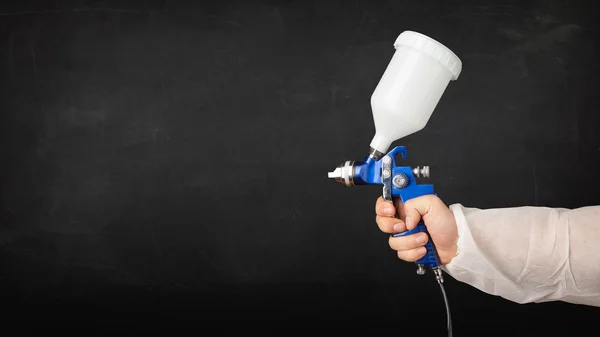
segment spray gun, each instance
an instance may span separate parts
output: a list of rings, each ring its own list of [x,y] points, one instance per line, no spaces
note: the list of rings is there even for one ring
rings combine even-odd
[[[383,185],[383,199],[391,201],[395,198],[400,198],[402,202],[421,196],[435,193],[432,184],[417,184],[416,178],[429,178],[430,174],[428,166],[414,168],[395,165],[398,154],[407,159],[407,151],[405,146],[397,146],[388,152],[393,142],[423,129],[427,123],[450,81],[457,80],[462,68],[462,62],[451,50],[438,42],[424,35],[411,31],[404,31],[393,44],[396,50],[390,62],[371,97],[371,104],[375,127],[375,134],[371,142],[368,156],[362,161],[347,161],[338,166],[334,171],[327,173],[329,177],[348,187],[364,185]],[[446,306],[449,337],[452,333],[449,304],[443,284],[443,277],[440,261],[431,237],[425,247],[428,252],[416,262],[418,275],[425,274],[426,266],[432,270],[441,288]],[[394,237],[410,235],[419,232],[428,233],[422,219],[415,228],[405,232],[392,234]]]

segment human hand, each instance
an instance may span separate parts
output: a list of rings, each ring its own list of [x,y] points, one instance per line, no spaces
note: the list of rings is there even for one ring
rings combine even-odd
[[[426,195],[411,199],[402,205],[401,199],[395,199],[393,203],[380,197],[376,200],[376,222],[382,232],[391,234],[414,229],[422,218],[431,238],[434,242],[442,265],[449,263],[457,253],[458,231],[456,221],[452,212],[439,197],[432,195]],[[390,247],[397,252],[399,258],[408,262],[415,262],[424,256],[426,252],[425,245],[429,239],[426,233],[421,232],[401,237],[390,237],[389,242]]]

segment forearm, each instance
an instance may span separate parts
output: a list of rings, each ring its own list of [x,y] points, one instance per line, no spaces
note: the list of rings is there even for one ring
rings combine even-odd
[[[451,276],[480,290],[519,303],[544,302],[558,300],[574,303],[600,306],[600,207],[585,207],[571,210],[540,207],[524,207],[482,210],[456,204],[449,207],[454,212],[459,228],[459,254],[443,268]]]

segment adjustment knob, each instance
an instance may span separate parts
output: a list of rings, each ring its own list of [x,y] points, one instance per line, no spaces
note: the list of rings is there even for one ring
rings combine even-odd
[[[424,178],[429,178],[430,176],[430,171],[429,166],[423,166],[422,168],[418,167],[414,168],[413,170],[413,174],[418,178],[420,178],[422,176]]]
[[[395,175],[393,179],[393,186],[399,189],[405,188],[409,184],[409,180],[407,175],[403,173],[399,173]]]

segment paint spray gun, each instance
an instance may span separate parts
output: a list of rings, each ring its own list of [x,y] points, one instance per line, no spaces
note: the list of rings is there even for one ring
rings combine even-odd
[[[348,187],[364,185],[383,185],[383,199],[391,201],[395,198],[400,198],[402,202],[424,195],[435,194],[432,184],[417,184],[416,178],[429,178],[429,166],[414,168],[396,165],[396,158],[399,154],[404,158],[408,158],[405,146],[397,146],[388,152],[393,142],[423,129],[427,123],[450,81],[457,80],[462,68],[462,62],[452,51],[440,43],[422,34],[411,31],[404,31],[393,44],[396,50],[390,62],[371,97],[371,104],[375,127],[375,135],[371,142],[368,156],[362,161],[347,161],[338,166],[334,171],[327,173],[329,177]],[[417,274],[424,275],[426,265],[432,270],[442,290],[447,311],[448,333],[452,337],[450,311],[448,301],[443,284],[443,278],[440,261],[431,237],[426,245],[427,253],[417,261]],[[428,233],[422,219],[415,228],[405,232],[393,234],[394,237],[410,235],[419,232]]]

